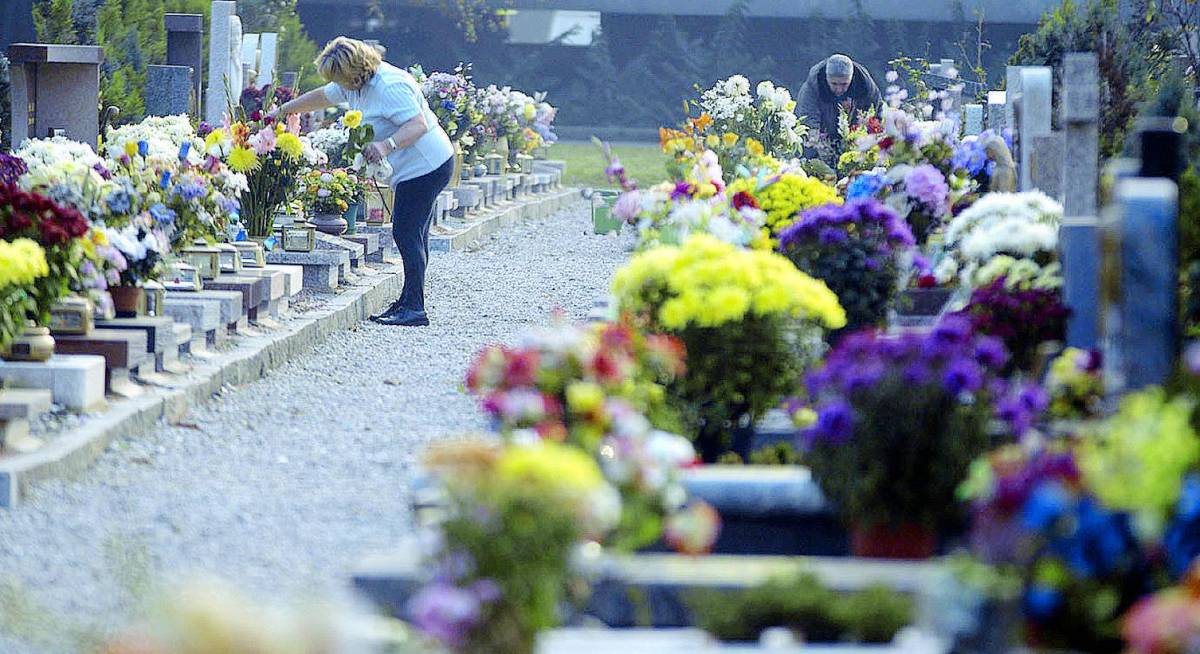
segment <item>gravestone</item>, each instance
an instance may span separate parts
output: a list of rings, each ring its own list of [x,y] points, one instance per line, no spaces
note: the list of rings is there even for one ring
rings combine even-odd
[[[1011,128],[1016,129],[1015,113],[1016,109],[1015,103],[1019,101],[1022,91],[1021,84],[1022,82],[1021,71],[1026,67],[1022,66],[1006,66],[1006,80],[1005,93],[1006,91],[1004,122],[1006,126]]]
[[[1062,201],[1065,172],[1065,135],[1061,132],[1053,132],[1046,135],[1029,137],[1028,160],[1030,187],[1026,190],[1036,189],[1057,200]]]
[[[1019,165],[1019,188],[1023,191],[1036,188],[1033,171],[1034,154],[1035,150],[1034,141],[1035,137],[1050,136],[1052,126],[1051,113],[1052,109],[1051,98],[1052,75],[1050,67],[1023,67],[1020,71],[1019,122],[1015,124],[1019,131],[1018,161]]]
[[[1064,301],[1071,310],[1067,330],[1067,345],[1091,350],[1099,345],[1100,314],[1099,309],[1101,250],[1098,217],[1098,160],[1099,79],[1097,56],[1093,53],[1068,53],[1064,59],[1063,85],[1060,103],[1061,121],[1065,135],[1065,160],[1071,163],[1064,180],[1063,197],[1064,214],[1059,237],[1059,254],[1065,281],[1063,289]]]
[[[241,59],[243,72],[254,71],[256,74],[259,69],[259,52],[260,34],[243,34],[241,44]],[[257,82],[249,77],[245,77],[242,83],[247,85]]]
[[[221,123],[228,107],[227,90],[234,95],[235,101],[242,88],[241,39],[241,23],[236,13],[236,2],[229,0],[213,0],[210,19],[210,30],[208,68],[208,86],[206,90],[204,109],[205,120],[214,125]]]
[[[199,14],[175,14],[164,14],[164,26],[167,42],[167,65],[191,67],[192,73],[194,100],[193,115],[202,115],[201,102],[203,95],[203,16]]]
[[[167,65],[148,65],[147,70],[145,97],[145,111],[148,116],[167,116],[193,113],[192,100],[194,90],[193,71],[190,67]]]
[[[989,91],[987,94],[987,127],[999,133],[1008,126],[1005,117],[1007,108],[1006,91]]]
[[[978,135],[984,130],[984,106],[976,103],[964,104],[962,110],[964,133],[966,135]]]
[[[1133,390],[1166,382],[1173,372],[1177,351],[1177,227],[1178,199],[1176,183],[1164,178],[1133,177],[1119,180],[1114,195],[1119,212],[1120,300],[1117,310],[1119,323],[1112,344],[1116,351],[1105,352],[1109,367],[1117,374],[1110,385],[1117,391]]]
[[[274,82],[277,61],[278,33],[265,33],[260,36],[259,50],[257,85],[261,87]]]
[[[46,44],[14,43],[7,49],[11,75],[10,94],[12,115],[11,142],[17,145],[28,138],[44,138],[59,135],[96,147],[99,139],[99,67],[104,58],[101,47]]]

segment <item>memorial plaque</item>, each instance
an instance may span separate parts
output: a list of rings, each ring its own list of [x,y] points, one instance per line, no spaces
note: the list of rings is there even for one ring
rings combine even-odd
[[[282,249],[291,252],[311,252],[315,246],[315,229],[310,227],[288,227],[286,226],[282,228]]]

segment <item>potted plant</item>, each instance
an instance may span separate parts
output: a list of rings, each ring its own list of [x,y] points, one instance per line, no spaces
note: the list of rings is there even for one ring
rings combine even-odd
[[[0,351],[6,350],[16,337],[24,333],[28,323],[28,314],[36,312],[37,306],[33,288],[36,281],[49,275],[50,271],[45,252],[35,241],[27,238],[19,238],[12,241],[0,241]]]
[[[807,380],[810,401],[816,414],[813,424],[801,432],[802,457],[825,494],[851,528],[851,550],[855,555],[895,558],[925,558],[933,553],[939,529],[959,518],[954,492],[966,477],[969,465],[989,445],[989,422],[1004,386],[999,374],[1008,357],[999,339],[973,336],[966,320],[949,317],[927,334],[908,333],[892,338],[868,331],[845,336]],[[1028,424],[1027,414],[1039,408],[1033,400],[1011,404],[1010,422]]]
[[[126,264],[119,274],[119,283],[109,287],[109,292],[118,316],[128,317],[143,315],[146,310],[145,293],[142,287],[146,282],[158,279],[164,258],[170,251],[164,235],[147,219],[138,219],[120,228],[105,228],[105,234],[108,242],[119,251]]]
[[[894,211],[873,199],[851,201],[844,205],[830,204],[803,212],[797,221],[780,234],[780,250],[801,270],[825,282],[836,295],[847,315],[846,333],[865,327],[881,327],[886,323],[888,310],[895,300],[899,271],[899,255],[915,244],[910,228]]]
[[[713,463],[734,444],[734,430],[745,436],[742,448],[749,447],[749,427],[793,390],[824,329],[836,329],[845,325],[845,315],[834,294],[821,282],[796,269],[787,259],[770,252],[741,249],[704,233],[691,236],[682,246],[660,246],[637,255],[614,276],[613,289],[619,311],[647,332],[673,335],[683,342],[687,358],[687,373],[668,386],[669,396],[677,402],[704,461]]]
[[[347,231],[348,223],[345,216],[361,192],[361,185],[355,176],[342,169],[314,169],[303,175],[301,179],[301,192],[307,210],[310,216],[308,221],[319,231],[339,237]]]
[[[559,624],[559,607],[568,596],[570,555],[587,536],[603,532],[608,517],[595,511],[605,503],[597,499],[611,492],[594,460],[577,448],[546,442],[523,446],[500,446],[484,441],[459,441],[433,447],[427,457],[427,464],[446,484],[447,516],[436,529],[441,534],[428,558],[429,579],[407,603],[407,617],[418,629],[458,654],[533,654],[537,632]]]

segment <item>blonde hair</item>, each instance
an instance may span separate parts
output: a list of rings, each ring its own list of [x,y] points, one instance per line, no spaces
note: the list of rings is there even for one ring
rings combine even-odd
[[[382,60],[378,49],[362,41],[345,37],[338,37],[327,43],[314,62],[321,76],[325,79],[351,90],[359,90],[374,76]]]

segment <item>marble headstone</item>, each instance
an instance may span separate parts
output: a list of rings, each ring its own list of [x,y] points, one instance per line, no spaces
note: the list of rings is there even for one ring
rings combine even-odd
[[[989,91],[987,94],[987,127],[997,132],[999,132],[1006,128],[1008,124],[1005,117],[1007,108],[1006,91]]]
[[[253,71],[257,73],[259,66],[259,52],[260,34],[244,34],[241,41],[241,62],[243,71]],[[246,77],[243,84],[250,84],[257,81]]]
[[[211,9],[207,85],[204,104],[204,119],[211,124],[219,124],[227,110],[227,89],[233,93],[240,93],[241,85],[241,67],[240,60],[235,62],[235,51],[240,54],[241,36],[240,21],[236,15],[236,2],[229,0],[213,0]]]
[[[276,73],[278,38],[278,33],[265,33],[260,36],[259,49],[259,56],[257,72],[257,85],[261,87],[273,83]]]
[[[147,77],[145,93],[145,106],[146,114],[152,116],[166,116],[192,113],[193,71],[189,66],[149,65],[147,69]]]
[[[1034,173],[1035,149],[1033,145],[1035,137],[1050,136],[1052,126],[1052,76],[1050,67],[1023,67],[1020,72],[1021,86],[1020,95],[1019,148],[1019,188],[1024,191],[1036,188]]]
[[[963,105],[962,110],[964,133],[967,135],[976,135],[982,132],[984,128],[984,106],[980,104],[971,103]]]
[[[1060,99],[1061,121],[1064,133],[1065,160],[1070,163],[1065,172],[1063,192],[1064,217],[1060,228],[1059,255],[1064,275],[1064,301],[1073,313],[1068,319],[1067,342],[1069,346],[1091,349],[1098,347],[1100,326],[1101,240],[1098,218],[1099,152],[1098,148],[1099,86],[1097,56],[1093,53],[1068,53],[1064,59],[1063,86]]]

